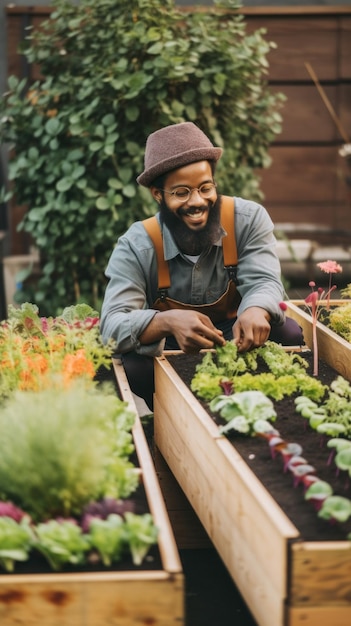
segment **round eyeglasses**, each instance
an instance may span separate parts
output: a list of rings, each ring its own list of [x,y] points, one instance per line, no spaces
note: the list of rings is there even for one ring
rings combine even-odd
[[[184,186],[178,187],[172,191],[168,191],[164,189],[160,190],[174,197],[178,202],[185,203],[190,199],[193,192],[197,191],[202,198],[206,199],[210,197],[213,193],[216,188],[216,184],[214,183],[206,183],[202,184],[199,188],[191,188]]]

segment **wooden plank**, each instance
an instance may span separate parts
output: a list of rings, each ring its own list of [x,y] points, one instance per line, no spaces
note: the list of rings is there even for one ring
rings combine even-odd
[[[171,525],[178,549],[207,549],[213,546],[204,528],[190,503],[157,447],[155,445],[155,452],[153,457],[157,476],[165,503]],[[157,413],[157,409],[158,400],[155,397],[155,405]]]
[[[317,90],[314,85],[300,84],[273,84],[271,90],[274,93],[278,92],[284,94],[287,99],[281,112],[283,120],[282,132],[275,140],[275,145],[288,142],[294,144],[312,142],[327,143],[335,141],[339,139],[336,127],[321,98]],[[327,85],[324,88],[327,95],[334,108],[338,112],[339,107],[338,102],[339,91],[339,86],[335,85]],[[351,121],[351,111],[344,111],[345,118]]]
[[[301,81],[310,82],[309,76],[305,67],[304,63],[309,62],[315,70],[320,80],[334,80],[337,72],[338,46],[338,18],[331,15],[327,17],[313,16],[307,17],[302,14],[298,16],[291,16],[287,19],[280,16],[264,16],[257,18],[251,18],[248,24],[249,33],[263,27],[267,32],[265,38],[269,41],[273,41],[277,47],[269,53],[269,75],[271,81]]]
[[[350,80],[351,76],[351,65],[350,61],[351,57],[351,17],[344,16],[340,18],[340,66],[339,70],[340,74],[340,78],[344,80]]]
[[[165,570],[171,573],[180,573],[182,570],[181,564],[171,526],[168,516],[150,452],[136,408],[132,393],[130,389],[124,369],[121,363],[118,359],[113,359],[113,365],[117,381],[120,391],[122,399],[127,402],[130,409],[135,415],[135,422],[133,428],[133,437],[135,444],[139,462],[143,473],[143,484],[147,495],[151,513],[152,513],[155,523],[160,528],[159,541],[159,546],[163,562],[163,566]]]
[[[157,572],[145,572],[138,575],[128,574],[104,573],[85,575],[66,574],[11,576],[1,577],[0,592],[0,620],[1,626],[73,626],[134,626],[145,624],[173,626],[182,622],[183,607],[182,594],[182,578],[175,576],[171,582],[167,573]]]
[[[307,542],[297,543],[291,546],[292,557],[291,562],[291,586],[289,596],[289,604],[293,606],[298,605],[305,607],[310,606],[319,606],[339,607],[343,605],[348,608],[350,621],[351,624],[351,607],[350,603],[351,593],[351,543],[346,541],[337,543],[337,548],[333,542]]]
[[[351,381],[351,344],[339,336],[324,325],[317,321],[317,337],[319,358],[326,362],[345,378]],[[305,343],[312,349],[313,344],[312,337],[312,320],[310,315],[294,304],[294,301],[287,301],[287,315],[297,321],[303,329]]]
[[[338,164],[339,158],[337,146],[306,146],[302,145],[288,146],[274,146],[270,148],[269,153],[273,163],[268,170],[261,170],[262,182],[262,189],[269,203],[293,204],[297,207],[310,201],[314,207],[319,207],[319,217],[317,223],[321,220],[330,221],[330,216],[325,217],[320,208],[320,202],[325,206],[330,206],[330,215],[335,214],[334,202],[338,180]],[[311,221],[306,218],[301,221]]]
[[[324,607],[310,607],[306,608],[296,607],[289,608],[287,614],[287,626],[349,626],[351,618],[349,607],[336,607],[338,606]]]

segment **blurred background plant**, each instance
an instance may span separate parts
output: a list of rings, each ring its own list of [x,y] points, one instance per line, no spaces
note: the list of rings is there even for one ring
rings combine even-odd
[[[205,11],[179,11],[172,0],[82,0],[76,5],[67,0],[53,0],[54,10],[37,31],[29,31],[22,51],[28,62],[39,66],[41,78],[32,85],[11,76],[8,82],[9,89],[0,102],[0,142],[9,146],[10,155],[9,172],[10,190],[3,190],[2,198],[7,200],[14,193],[17,203],[28,206],[20,228],[29,233],[40,254],[40,276],[16,295],[17,302],[32,301],[38,305],[42,315],[56,315],[67,305],[84,301],[99,310],[105,286],[104,269],[115,242],[131,223],[155,213],[155,208],[148,192],[134,181],[143,168],[143,157],[146,138],[152,131],[169,124],[190,120],[199,125],[215,144],[225,149],[216,177],[221,192],[261,199],[258,169],[269,166],[268,148],[281,129],[280,109],[285,96],[270,91],[267,80],[268,54],[274,43],[265,40],[262,28],[248,35],[243,15],[237,12],[239,0],[218,0]]]

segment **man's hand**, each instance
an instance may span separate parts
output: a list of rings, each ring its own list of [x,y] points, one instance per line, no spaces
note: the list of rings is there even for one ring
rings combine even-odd
[[[269,336],[271,328],[269,321],[270,317],[269,313],[265,309],[258,307],[250,307],[243,312],[237,319],[233,327],[233,333],[234,341],[237,345],[239,352],[244,352],[262,345],[266,342]]]
[[[170,335],[174,336],[181,350],[187,353],[196,353],[203,349],[211,349],[218,345],[224,345],[225,341],[223,337],[223,333],[215,327],[209,317],[194,310],[171,309],[167,311],[157,313],[139,338],[142,344],[152,343]]]

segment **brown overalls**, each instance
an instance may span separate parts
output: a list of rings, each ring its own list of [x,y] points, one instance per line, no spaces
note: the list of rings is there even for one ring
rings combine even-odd
[[[208,316],[214,323],[227,319],[235,318],[241,299],[236,287],[237,255],[237,249],[235,236],[234,213],[235,209],[233,197],[222,196],[220,209],[221,213],[221,224],[227,234],[223,238],[223,250],[224,266],[228,273],[229,280],[227,288],[224,294],[214,302],[210,304],[196,305],[183,303],[167,297],[167,291],[171,284],[169,269],[168,264],[164,259],[162,234],[160,226],[155,216],[144,220],[143,224],[154,245],[157,257],[158,273],[158,288],[159,296],[151,308],[161,311],[172,309],[195,310]]]

